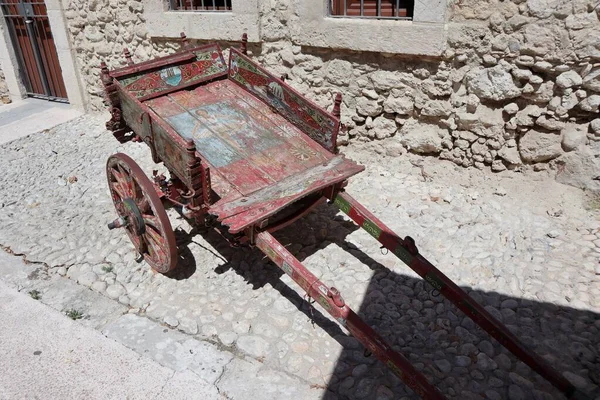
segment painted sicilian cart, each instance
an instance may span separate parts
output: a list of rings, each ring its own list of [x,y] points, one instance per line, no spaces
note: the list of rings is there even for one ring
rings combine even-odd
[[[229,63],[225,63],[218,44],[190,47],[182,33],[182,50],[173,55],[135,64],[126,50],[127,66],[109,71],[104,63],[101,74],[112,117],[106,126],[121,143],[130,140],[143,141],[150,147],[153,161],[164,164],[170,177],[155,174],[150,180],[130,157],[120,153],[109,157],[107,164],[108,183],[118,216],[108,227],[124,229],[138,251],[153,269],[161,273],[168,273],[176,267],[177,253],[174,234],[164,206],[174,206],[191,222],[211,225],[233,244],[245,243],[258,248],[263,252],[371,352],[421,397],[427,399],[445,398],[410,363],[348,307],[339,291],[322,283],[272,236],[273,232],[295,221],[321,202],[327,201],[341,210],[417,273],[435,289],[445,296],[482,328],[570,398],[587,398],[557,371],[537,356],[496,319],[421,255],[411,237],[401,238],[343,190],[349,177],[363,171],[363,167],[339,154],[335,145],[339,126],[341,95],[336,96],[332,113],[323,110],[251,60],[246,54],[246,39],[242,39],[241,50],[231,49]]]

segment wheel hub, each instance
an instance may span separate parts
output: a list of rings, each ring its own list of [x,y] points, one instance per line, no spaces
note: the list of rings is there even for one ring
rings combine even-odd
[[[142,235],[146,231],[146,227],[141,213],[133,199],[127,198],[123,200],[124,212],[124,216],[127,221],[127,226],[138,236]]]

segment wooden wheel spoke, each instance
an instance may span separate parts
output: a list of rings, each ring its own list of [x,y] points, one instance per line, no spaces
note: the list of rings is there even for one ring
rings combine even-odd
[[[117,168],[121,176],[122,177],[121,182],[125,191],[126,196],[133,199],[135,195],[135,184],[132,178],[128,172],[124,170],[124,168],[119,164],[118,163]]]
[[[153,227],[158,231],[160,231],[161,227],[159,220],[155,216],[146,214],[142,215],[144,221],[146,225],[149,225]]]
[[[160,234],[153,229],[147,227],[146,231],[143,235],[148,245],[148,252],[151,257],[155,259],[164,259],[164,249],[166,245],[165,241]],[[153,254],[150,253],[150,249],[152,249]]]
[[[117,171],[115,169],[111,169],[111,173],[115,179],[115,181],[111,180],[111,185],[114,190],[121,199],[122,200],[126,198],[126,192],[122,185],[123,179],[122,175]]]
[[[146,213],[152,210],[151,209],[151,208],[148,200],[143,194],[142,197],[139,201],[136,201],[136,202],[141,213],[145,216]]]

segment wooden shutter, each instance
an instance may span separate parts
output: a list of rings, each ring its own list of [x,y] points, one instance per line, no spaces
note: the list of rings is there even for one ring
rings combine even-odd
[[[363,16],[374,17],[380,16],[385,17],[396,17],[396,0],[381,0],[381,13],[379,16],[377,6],[378,0],[364,0],[363,9]],[[361,0],[346,0],[346,16],[361,16]],[[407,17],[412,16],[412,8],[415,0],[400,0],[398,17]],[[344,15],[344,0],[333,0],[332,7],[332,15]]]

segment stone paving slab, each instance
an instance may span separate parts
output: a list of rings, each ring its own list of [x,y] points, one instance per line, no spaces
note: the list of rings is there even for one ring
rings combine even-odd
[[[196,340],[178,331],[167,328],[140,316],[129,314],[113,321],[101,331],[104,335],[121,343],[140,354],[144,354],[175,371],[190,370],[205,381],[214,384],[224,372],[224,368],[232,359],[234,355],[226,351],[220,350],[213,344]]]
[[[131,313],[169,326],[197,340],[208,341],[240,358],[293,378],[300,392],[308,387],[324,388],[323,397],[381,399],[416,398],[389,370],[372,358],[366,358],[360,345],[318,309],[308,305],[296,285],[253,248],[231,248],[218,234],[202,228],[194,230],[173,210],[168,211],[180,246],[178,272],[168,277],[153,273],[146,264],[137,262],[125,234],[104,228],[115,215],[105,182],[104,167],[108,155],[121,151],[131,155],[148,174],[154,169],[147,146],[137,143],[118,144],[102,126],[105,116],[87,116],[56,128],[42,137],[32,136],[0,147],[0,205],[0,245],[46,267],[38,275],[63,276],[116,303],[126,305]],[[382,159],[359,149],[345,148],[346,155],[366,165],[366,171],[350,181],[348,191],[399,234],[414,237],[421,252],[536,351],[588,393],[599,392],[600,288],[600,215],[581,191],[533,176],[525,176],[512,172],[490,175],[477,170],[456,169],[451,163],[407,157]],[[323,281],[340,289],[348,304],[431,379],[442,392],[451,399],[509,398],[562,399],[562,395],[480,330],[466,317],[390,254],[380,251],[378,243],[331,207],[324,206],[275,235],[284,245]]]
[[[24,294],[20,293],[0,282],[0,351],[2,358],[0,365],[0,398],[5,399],[139,399],[172,398],[167,396],[181,392],[174,386],[190,380],[183,375],[176,375],[174,371],[138,354],[103,336],[97,331],[87,328]],[[195,399],[219,399],[216,389],[212,392],[208,383],[199,384],[199,379],[194,379],[198,392],[203,391],[202,396]]]
[[[0,108],[0,144],[7,143],[13,140],[21,138],[37,132],[49,129],[80,116],[81,112],[77,110],[68,104],[32,98],[22,99]]]

